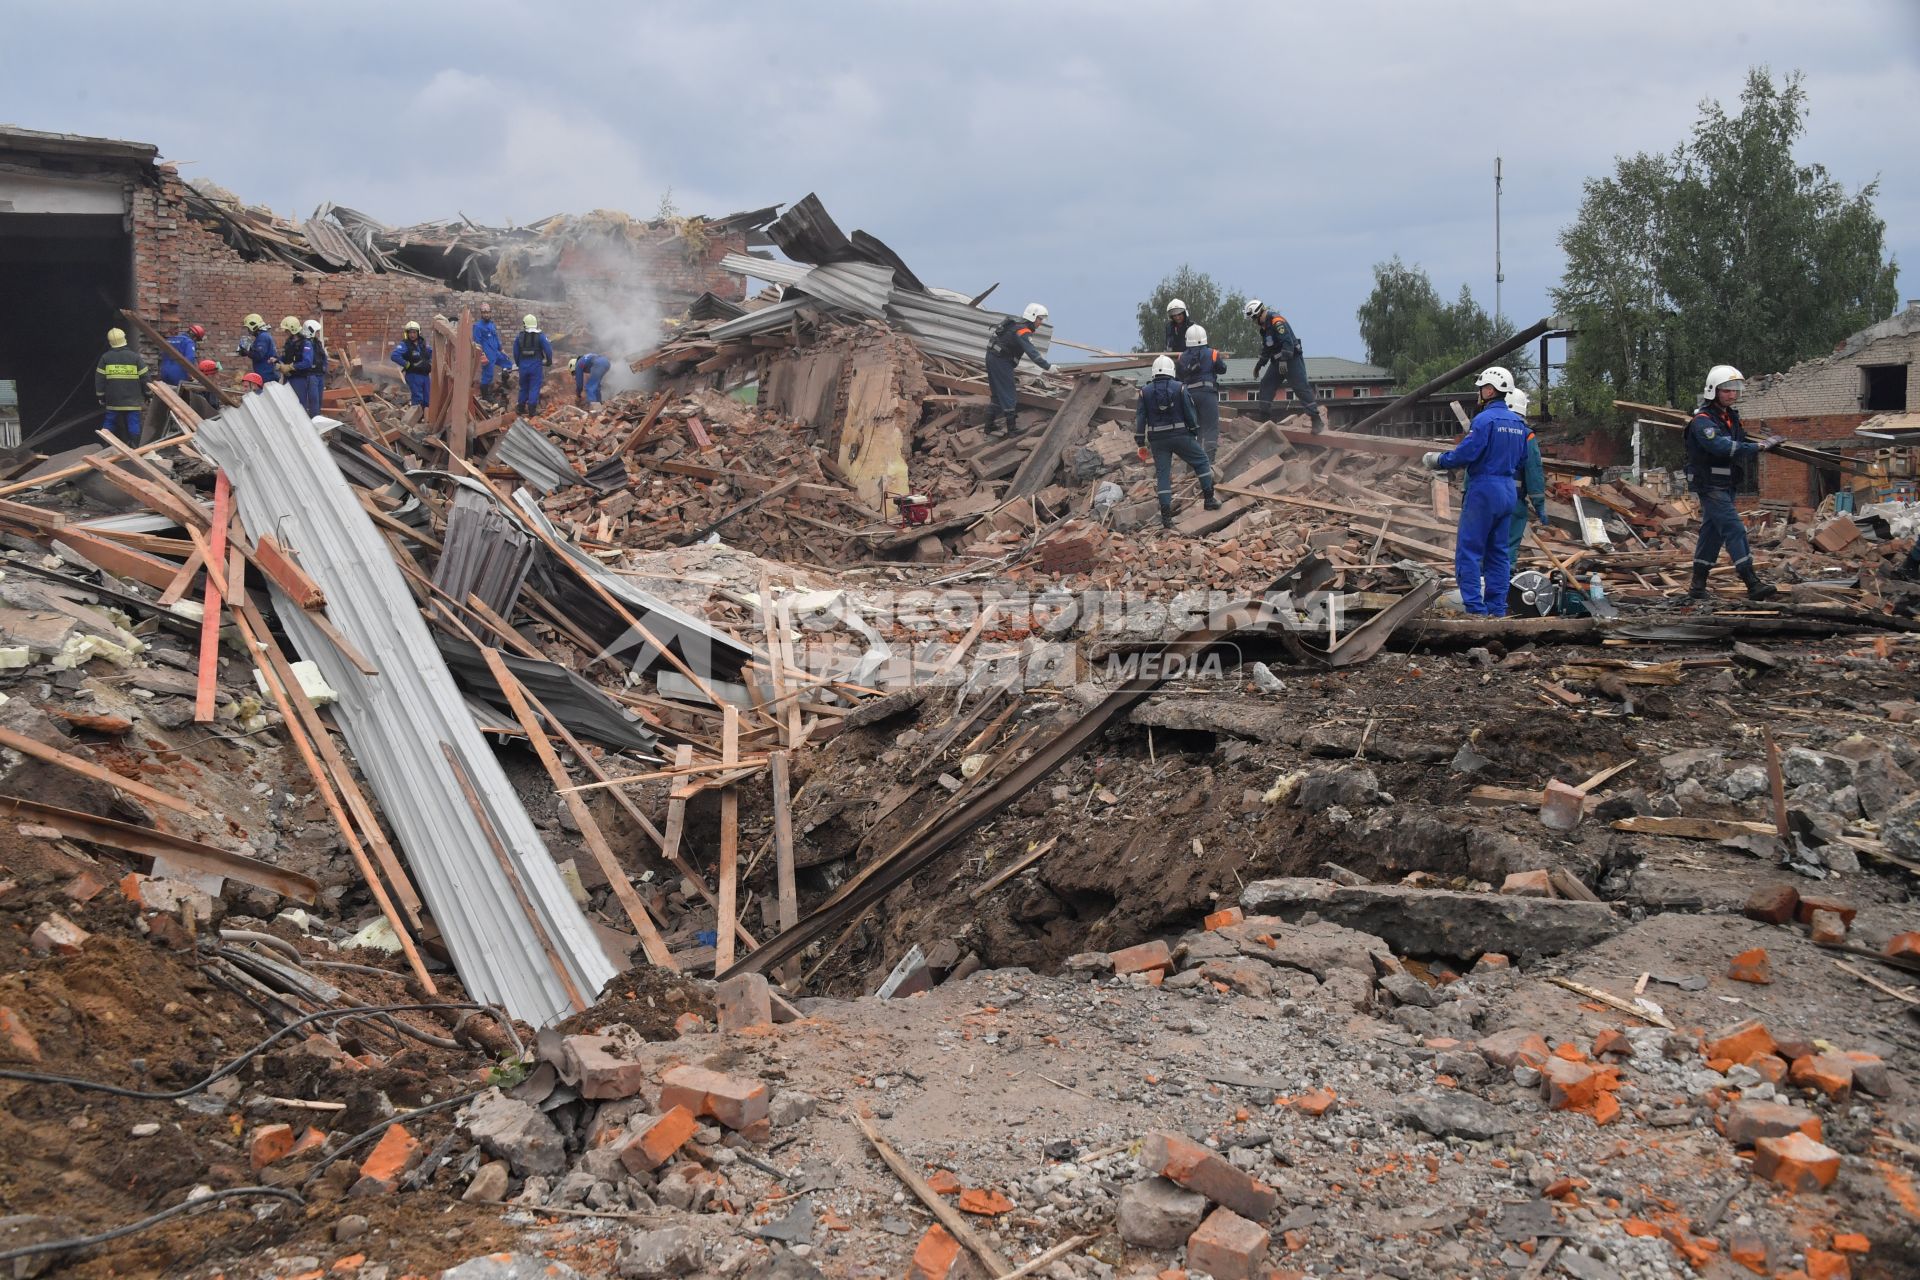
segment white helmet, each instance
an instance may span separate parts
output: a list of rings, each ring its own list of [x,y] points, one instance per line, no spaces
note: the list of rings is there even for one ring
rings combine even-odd
[[[1264,303],[1258,299],[1253,299],[1248,301],[1243,309],[1244,315],[1249,318],[1255,318],[1265,310]]]
[[[534,332],[539,330],[539,323],[537,317],[530,313],[523,316],[523,329],[528,332]]]
[[[1491,386],[1502,396],[1510,395],[1516,388],[1516,383],[1510,371],[1502,366],[1491,366],[1482,372],[1475,380],[1475,387]]]
[[[319,336],[321,332],[321,323],[314,319],[309,319],[302,324],[302,333],[309,338]]]
[[[1193,324],[1186,330],[1186,347],[1203,347],[1207,345],[1209,340],[1206,330],[1198,324]]]
[[[579,357],[569,358],[567,369],[569,373],[575,372],[579,361]]]
[[[1709,401],[1716,398],[1717,392],[1722,389],[1743,390],[1744,376],[1738,369],[1730,365],[1721,364],[1713,367],[1708,373],[1702,398]]]
[[[1155,377],[1172,377],[1176,375],[1176,367],[1173,358],[1167,355],[1160,355],[1153,361],[1152,372]]]
[[[1522,389],[1517,388],[1507,394],[1506,399],[1509,409],[1524,419],[1528,414],[1530,407],[1530,396]]]
[[[1176,298],[1170,301],[1167,306],[1167,311],[1169,315],[1177,313],[1183,314],[1187,312],[1187,307],[1183,300]]]
[[[1023,318],[1030,323],[1037,324],[1047,319],[1050,313],[1044,305],[1036,302],[1028,305],[1023,312]]]

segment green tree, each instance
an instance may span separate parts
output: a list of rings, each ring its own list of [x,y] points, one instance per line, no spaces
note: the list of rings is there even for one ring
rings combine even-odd
[[[1242,312],[1248,298],[1237,291],[1226,291],[1208,274],[1196,271],[1188,264],[1183,264],[1177,271],[1163,279],[1136,311],[1141,341],[1135,351],[1159,351],[1163,349],[1167,303],[1176,298],[1186,302],[1190,319],[1206,329],[1210,345],[1232,355],[1249,357],[1259,354],[1259,340],[1253,325]]]
[[[1477,302],[1464,284],[1454,302],[1444,303],[1424,268],[1406,265],[1397,257],[1374,265],[1375,286],[1356,314],[1369,362],[1390,370],[1400,388],[1415,387],[1489,348],[1514,331],[1512,325],[1496,323]],[[1522,382],[1532,368],[1527,354],[1521,350],[1505,358],[1507,365]],[[1470,375],[1447,389],[1456,390],[1471,387]]]
[[[1831,348],[1834,342],[1888,314],[1896,301],[1896,265],[1884,250],[1884,222],[1873,209],[1877,180],[1850,196],[1823,166],[1797,161],[1793,150],[1805,129],[1807,98],[1798,72],[1777,81],[1765,67],[1749,73],[1736,115],[1710,100],[1702,104],[1690,138],[1669,154],[1618,160],[1613,176],[1588,181],[1578,217],[1560,236],[1568,262],[1554,297],[1559,313],[1580,331],[1568,369],[1577,401],[1598,407],[1610,398],[1687,401],[1707,367],[1724,361],[1755,375],[1778,371]]]

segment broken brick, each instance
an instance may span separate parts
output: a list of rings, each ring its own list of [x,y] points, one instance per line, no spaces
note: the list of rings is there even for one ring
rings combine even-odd
[[[1729,1259],[1761,1277],[1771,1273],[1768,1244],[1764,1236],[1752,1231],[1742,1231],[1734,1233],[1729,1249]]]
[[[1876,1097],[1886,1097],[1890,1095],[1891,1085],[1886,1064],[1878,1055],[1859,1051],[1848,1051],[1837,1055],[1846,1061],[1852,1070],[1852,1084],[1861,1092]]]
[[[1155,940],[1109,953],[1116,975],[1123,975],[1155,971],[1164,972],[1172,967],[1171,952],[1165,940]]]
[[[1270,1241],[1269,1233],[1256,1222],[1223,1207],[1214,1209],[1188,1240],[1187,1269],[1203,1272],[1220,1280],[1252,1280],[1265,1257]]]
[[[1841,1253],[1864,1254],[1870,1251],[1871,1245],[1869,1239],[1862,1233],[1841,1233],[1834,1236],[1831,1243],[1834,1250]]]
[[[680,1015],[674,1022],[674,1030],[677,1036],[684,1036],[701,1032],[707,1027],[707,1021],[697,1013],[688,1012]]]
[[[1811,924],[1814,911],[1830,911],[1841,916],[1845,926],[1850,927],[1858,910],[1855,906],[1833,899],[1803,896],[1799,899],[1795,917],[1800,924]]]
[[[1489,952],[1481,954],[1474,967],[1476,972],[1479,971],[1512,967],[1510,957],[1500,953]]]
[[[271,1124],[256,1128],[249,1140],[248,1146],[250,1166],[255,1173],[287,1156],[295,1146],[295,1136],[289,1124]]]
[[[1809,1280],[1851,1280],[1851,1269],[1849,1261],[1843,1254],[1835,1251],[1809,1248],[1805,1253],[1805,1269]]]
[[[771,990],[766,976],[758,973],[743,973],[720,983],[714,991],[719,1029],[725,1033],[772,1027]]]
[[[1146,1136],[1139,1158],[1141,1166],[1204,1195],[1209,1199],[1255,1221],[1267,1221],[1278,1203],[1275,1191],[1230,1163],[1220,1155],[1180,1135],[1157,1132]]]
[[[1789,1071],[1789,1065],[1786,1060],[1774,1054],[1766,1054],[1753,1058],[1747,1065],[1759,1072],[1766,1082],[1778,1086],[1785,1082]]]
[[[1591,1052],[1595,1058],[1607,1055],[1616,1055],[1630,1058],[1633,1054],[1633,1048],[1630,1040],[1623,1031],[1616,1028],[1609,1028],[1603,1030],[1595,1036]]]
[[[1839,945],[1847,940],[1848,922],[1839,912],[1821,909],[1811,912],[1809,925],[1812,942],[1821,945]]]
[[[744,1129],[768,1115],[770,1102],[768,1088],[762,1081],[732,1077],[699,1067],[679,1066],[668,1070],[662,1077],[662,1089],[658,1104],[662,1112],[677,1106],[685,1107],[696,1116],[710,1116],[730,1129]]]
[[[1754,1175],[1774,1182],[1790,1191],[1809,1192],[1828,1188],[1837,1176],[1841,1159],[1838,1153],[1800,1132],[1777,1138],[1761,1138],[1755,1143]]]
[[[404,1126],[396,1123],[388,1128],[360,1168],[360,1178],[350,1193],[357,1195],[390,1193],[417,1151],[419,1143]]]
[[[1506,876],[1499,890],[1502,895],[1547,898],[1554,896],[1548,873],[1544,869],[1512,873]]]
[[[1776,925],[1785,924],[1794,917],[1800,901],[1799,891],[1792,884],[1774,884],[1760,887],[1751,894],[1744,907],[1744,914],[1750,919]]]
[[[936,1223],[929,1228],[915,1249],[908,1272],[909,1280],[947,1280],[955,1271],[960,1257],[961,1245],[941,1224]]]
[[[1552,1055],[1544,1038],[1535,1032],[1515,1028],[1501,1031],[1477,1041],[1475,1047],[1493,1065],[1509,1069],[1519,1064],[1538,1067]]]
[[[1920,960],[1920,931],[1911,931],[1898,934],[1891,938],[1886,945],[1883,953],[1891,957],[1902,957]]]
[[[1207,915],[1203,921],[1203,928],[1209,932],[1244,922],[1244,911],[1239,907],[1230,907]]]
[[[1295,1099],[1293,1104],[1296,1109],[1309,1116],[1316,1117],[1322,1116],[1338,1104],[1337,1096],[1331,1089],[1321,1088],[1299,1096]]]
[[[1816,1141],[1823,1139],[1822,1122],[1818,1116],[1799,1107],[1775,1102],[1740,1099],[1727,1108],[1722,1121],[1725,1137],[1737,1147],[1753,1146],[1760,1138],[1784,1137],[1797,1131]]]
[[[961,1190],[963,1185],[957,1176],[951,1170],[939,1169],[931,1173],[925,1180],[929,1188],[938,1194],[952,1194]]]
[[[1736,955],[1729,960],[1727,976],[1730,980],[1763,985],[1771,983],[1770,964],[1767,951],[1763,948],[1753,948]]]
[[[1620,1116],[1622,1108],[1612,1093],[1603,1090],[1596,1093],[1591,1104],[1586,1109],[1598,1126],[1605,1126]]]
[[[1704,1055],[1709,1061],[1723,1059],[1734,1064],[1746,1064],[1756,1057],[1774,1052],[1776,1047],[1774,1039],[1761,1020],[1750,1018],[1727,1027],[1709,1036],[1704,1047]]]
[[[1596,1071],[1590,1066],[1553,1056],[1540,1063],[1542,1094],[1550,1110],[1581,1109],[1591,1104],[1599,1090]]]
[[[16,1012],[10,1007],[0,1006],[0,1049],[9,1057],[30,1062],[41,1062],[42,1053],[37,1041]]]
[[[997,1216],[1012,1212],[1016,1206],[1005,1195],[990,1189],[966,1188],[961,1191],[956,1203],[961,1211],[982,1216]]]
[[[308,1126],[286,1155],[286,1159],[294,1159],[323,1148],[326,1144],[328,1134],[314,1126]]]
[[[1825,1095],[1838,1105],[1844,1105],[1851,1100],[1853,1081],[1853,1066],[1844,1056],[1837,1054],[1815,1054],[1795,1059],[1791,1065],[1788,1078],[1790,1083],[1813,1089]]]
[[[1541,824],[1553,831],[1571,831],[1579,825],[1584,815],[1588,797],[1585,792],[1557,779],[1549,780],[1543,791],[1538,813]],[[1555,896],[1549,888],[1545,893],[1528,892],[1527,896]],[[1525,874],[1546,876],[1544,872],[1531,872]]]
[[[677,1105],[661,1114],[645,1118],[644,1122],[620,1142],[616,1150],[623,1165],[632,1173],[650,1172],[666,1163],[697,1132],[698,1120],[686,1107]]]
[[[35,954],[71,956],[79,954],[90,934],[59,913],[54,913],[34,929],[30,937],[30,946]]]
[[[561,1056],[568,1078],[576,1080],[582,1097],[591,1100],[608,1101],[628,1098],[640,1093],[649,1073],[648,1064],[627,1056],[624,1042],[612,1036],[596,1035],[568,1035],[561,1041]]]
[[[83,904],[90,901],[105,889],[104,883],[90,871],[82,870],[62,887],[61,894],[77,904]]]

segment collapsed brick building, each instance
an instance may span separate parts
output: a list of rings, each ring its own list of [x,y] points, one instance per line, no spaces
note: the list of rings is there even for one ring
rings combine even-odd
[[[464,221],[392,230],[350,210],[327,206],[303,223],[287,223],[209,186],[187,184],[152,144],[58,134],[0,127],[0,288],[11,304],[0,319],[0,382],[14,383],[23,438],[79,439],[94,425],[90,381],[94,361],[123,306],[170,332],[191,322],[207,327],[206,353],[225,360],[239,343],[244,315],[317,317],[332,347],[368,356],[397,338],[402,324],[491,302],[505,329],[526,312],[538,312],[548,336],[571,350],[619,338],[602,332],[612,299],[643,295],[673,315],[704,294],[731,301],[743,299],[746,282],[716,265],[726,254],[746,251],[774,210],[748,212],[721,219],[669,218],[647,223],[605,211],[501,230]]]

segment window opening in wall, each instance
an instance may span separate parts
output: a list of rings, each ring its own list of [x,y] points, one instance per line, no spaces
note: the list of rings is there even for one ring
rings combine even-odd
[[[1863,366],[1861,371],[1863,383],[1861,407],[1867,412],[1904,412],[1908,406],[1908,365],[1892,365]]]

